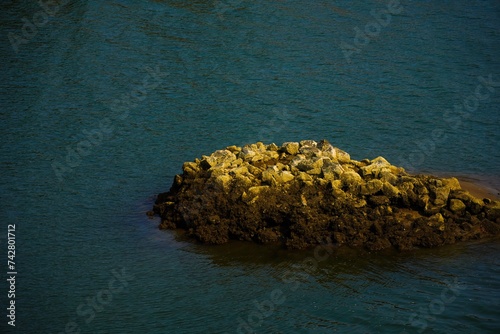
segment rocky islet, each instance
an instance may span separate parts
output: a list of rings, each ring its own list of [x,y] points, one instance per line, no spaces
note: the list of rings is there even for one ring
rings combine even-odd
[[[175,176],[170,192],[159,194],[152,212],[161,216],[161,229],[185,229],[188,235],[206,244],[222,244],[232,239],[252,241],[265,244],[280,244],[291,249],[302,249],[326,242],[377,250],[393,247],[404,250],[420,247],[431,247],[485,237],[498,236],[500,232],[500,202],[489,199],[479,199],[462,189],[457,178],[441,178],[429,175],[410,175],[403,168],[392,165],[382,157],[357,161],[352,159],[348,153],[331,145],[328,141],[305,140],[300,142],[286,142],[281,145],[256,143],[241,147],[231,146],[182,165],[183,173]]]

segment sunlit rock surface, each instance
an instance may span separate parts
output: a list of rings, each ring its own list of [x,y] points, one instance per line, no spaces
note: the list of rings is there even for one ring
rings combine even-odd
[[[403,168],[392,165],[382,157],[357,161],[351,159],[349,154],[325,141],[304,140],[300,142],[288,142],[278,146],[274,144],[266,145],[260,142],[242,147],[231,146],[182,165],[183,173],[176,176],[169,192],[159,194],[153,211],[162,218],[160,229],[182,228],[203,244],[223,244],[231,239],[253,241],[260,243],[278,243],[288,248],[302,249],[325,242],[377,250],[392,247],[404,250],[416,247],[430,247],[500,234],[500,202],[487,199],[479,199],[462,189],[456,178],[440,178],[428,175],[409,175]]]

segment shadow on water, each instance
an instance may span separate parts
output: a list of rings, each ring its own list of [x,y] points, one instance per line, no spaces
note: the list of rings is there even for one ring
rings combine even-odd
[[[186,251],[207,256],[214,265],[221,267],[243,266],[247,267],[267,267],[281,272],[285,268],[304,271],[311,275],[326,278],[345,274],[350,275],[356,275],[368,272],[404,272],[412,276],[420,276],[425,279],[423,272],[423,268],[432,268],[437,271],[441,268],[449,266],[469,266],[475,261],[481,261],[481,257],[489,258],[500,251],[500,238],[460,243],[429,249],[418,249],[403,252],[392,249],[372,253],[362,249],[354,249],[347,247],[323,246],[319,248],[306,250],[287,250],[277,246],[260,245],[247,242],[232,241],[224,245],[212,246],[193,244],[185,248]],[[185,237],[176,233],[179,241],[186,241]]]

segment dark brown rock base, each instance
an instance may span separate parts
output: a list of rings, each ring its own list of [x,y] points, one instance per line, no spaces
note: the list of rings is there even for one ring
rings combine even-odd
[[[170,191],[159,195],[152,211],[162,218],[160,229],[181,228],[202,243],[223,244],[231,239],[252,241],[264,244],[281,244],[287,248],[302,249],[330,241],[338,244],[377,250],[393,247],[404,250],[420,247],[432,247],[468,240],[500,235],[500,202],[487,199],[479,199],[462,189],[456,178],[440,178],[428,175],[409,175],[403,168],[394,166],[381,157],[359,161],[351,160],[349,154],[333,146],[325,140],[318,142],[307,140],[299,143],[291,142],[281,145],[257,143],[242,147],[231,146],[183,165],[183,173],[176,176]]]

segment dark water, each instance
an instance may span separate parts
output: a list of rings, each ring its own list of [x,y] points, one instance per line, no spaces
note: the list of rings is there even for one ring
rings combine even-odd
[[[499,115],[500,89],[500,4],[496,1],[401,1],[387,16],[388,1],[273,1],[256,3],[242,0],[200,1],[120,1],[62,1],[43,10],[36,1],[2,1],[1,20],[1,179],[0,183],[2,234],[1,332],[38,333],[323,333],[405,333],[494,332],[500,328],[500,282],[499,241],[475,243],[408,253],[367,254],[347,251],[297,253],[238,243],[219,247],[202,247],[187,243],[173,233],[157,230],[158,220],[145,217],[157,193],[167,190],[183,162],[232,144],[240,145],[261,140],[269,143],[324,138],[360,159],[381,156],[412,171],[455,174],[469,177],[498,191],[500,187]],[[7,224],[16,224],[16,328],[7,325]]]

